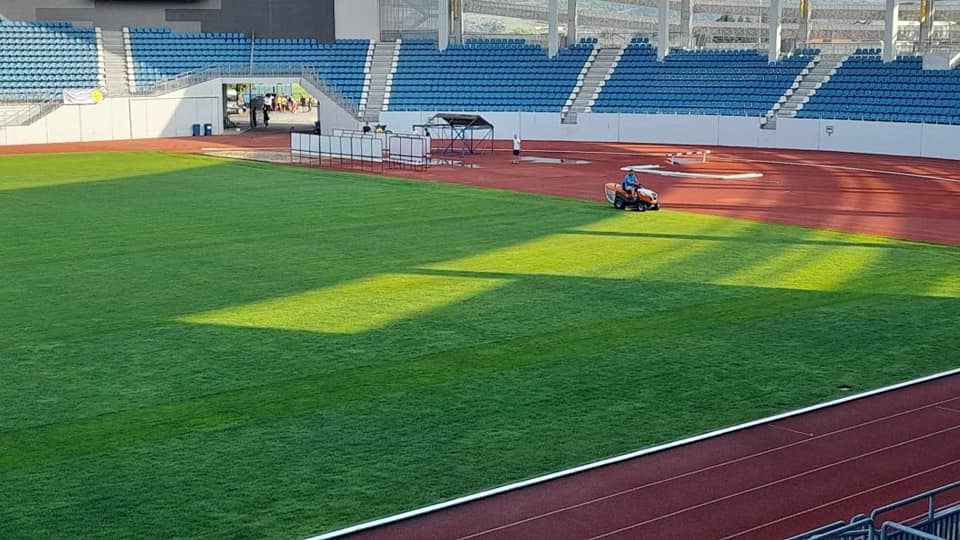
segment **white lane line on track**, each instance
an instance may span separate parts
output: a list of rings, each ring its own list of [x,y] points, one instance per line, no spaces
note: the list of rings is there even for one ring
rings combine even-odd
[[[889,482],[836,499],[830,501],[808,509],[750,528],[722,538],[719,540],[727,540],[739,537],[793,518],[802,515],[817,511],[835,504],[839,503],[903,482],[908,481],[923,475],[959,464],[960,464],[960,458],[953,461],[930,468]],[[925,512],[914,517],[906,522],[909,522],[927,515]]]
[[[706,440],[716,438],[727,434],[829,408],[881,394],[953,376],[960,375],[960,368],[957,368],[853,395],[729,427],[609,458],[482,491],[394,515],[365,522],[312,537],[306,540],[328,540],[337,538],[461,505],[471,502],[595,469]]]
[[[960,413],[960,410],[954,408],[943,406],[937,406],[937,408],[946,411],[956,413]]]
[[[773,424],[769,424],[769,427],[780,430],[785,431],[799,435],[807,437],[814,437],[816,434],[799,431],[788,427]]]
[[[922,436],[854,456],[784,478],[757,486],[695,505],[691,506],[641,522],[591,537],[587,540],[597,540],[604,538],[685,513],[693,510],[697,510],[720,502],[751,493],[773,486],[855,461],[893,449],[908,445],[939,435],[960,429],[960,424],[930,433]],[[960,459],[949,463],[960,463]],[[944,467],[948,465],[940,465]]]
[[[725,157],[720,158],[716,158],[715,161],[722,161],[773,164],[778,165],[802,166],[850,171],[857,172],[864,172],[877,174],[892,175],[956,183],[960,183],[960,179],[951,178],[932,175],[913,173],[898,171],[873,169],[829,164],[821,164],[813,162],[791,162],[772,160],[762,160],[745,158]]]
[[[571,510],[576,509],[648,488],[657,486],[692,476],[794,447],[813,441],[818,441],[836,435],[909,414],[925,410],[956,399],[952,397],[947,399],[928,404],[915,408],[843,428],[806,439],[779,446],[737,458],[640,485],[564,507],[489,529],[457,538],[457,540],[467,540],[565,512]]]
[[[800,166],[863,172],[878,174],[902,176],[948,182],[955,183],[960,183],[960,179],[932,175],[895,171],[864,168],[804,161],[788,161],[768,160],[720,156],[713,154],[713,161],[743,162],[760,163],[780,165]],[[633,156],[641,155],[655,157],[661,157],[660,153],[652,152],[606,151],[584,151],[573,149],[555,149],[553,150],[531,150],[539,152],[594,154]],[[735,154],[735,149],[729,152]]]

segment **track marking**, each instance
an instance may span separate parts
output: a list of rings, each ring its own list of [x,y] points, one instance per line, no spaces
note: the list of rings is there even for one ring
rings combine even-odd
[[[329,540],[446,509],[507,492],[547,482],[556,479],[626,461],[735,432],[851,402],[873,396],[960,374],[960,368],[946,371],[849,396],[729,427],[609,458],[471,494],[386,517],[373,520],[311,537],[306,540]],[[942,403],[938,402],[933,404],[928,404],[924,408]],[[801,442],[816,440],[812,438]]]
[[[931,433],[892,445],[854,456],[774,481],[711,500],[707,502],[691,506],[641,522],[592,537],[587,540],[597,540],[681,514],[708,506],[785,482],[852,462],[860,459],[946,433],[960,429],[960,424]],[[954,463],[960,463],[959,459],[940,467],[950,466]]]
[[[732,535],[721,538],[720,540],[726,540],[744,535],[793,518],[802,515],[817,511],[832,505],[878,490],[945,468],[955,465],[960,463],[960,458],[953,461],[930,468],[874,487],[869,489],[863,490],[793,514],[736,533]],[[909,521],[928,515],[924,512],[907,521]]]
[[[949,398],[944,400],[906,411],[901,412],[819,435],[814,437],[779,446],[705,467],[629,488],[571,505],[509,523],[500,526],[457,538],[457,540],[465,540],[477,537],[548,517],[571,510],[583,507],[648,488],[653,487],[745,461],[811,442],[901,416],[937,406],[941,403],[952,401],[956,398]],[[957,429],[959,425],[949,429]]]
[[[910,177],[955,183],[960,183],[960,179],[931,175],[855,167],[803,161],[783,161],[730,157],[714,155],[713,161],[762,163],[780,165],[799,166],[843,170]],[[593,154],[647,156],[653,158],[661,155],[656,152],[644,152],[588,150],[566,149],[555,149],[553,150],[534,150],[538,152]],[[744,148],[747,153],[756,148]],[[505,149],[497,149],[497,151],[508,151]],[[904,157],[916,157],[914,156],[900,156]],[[735,153],[734,149],[731,153]]]
[[[823,164],[812,162],[792,162],[772,160],[761,160],[745,158],[727,157],[719,157],[714,159],[717,161],[744,162],[751,163],[759,163],[780,165],[801,166],[862,172],[910,177],[955,183],[960,183],[960,179],[929,175],[897,171],[863,168],[839,165]]]
[[[937,408],[946,411],[956,413],[960,413],[960,410],[944,406],[939,406],[939,405],[935,407]]]
[[[796,430],[783,426],[772,424],[768,424],[771,428],[788,432],[807,437],[814,437],[816,434],[804,432]]]

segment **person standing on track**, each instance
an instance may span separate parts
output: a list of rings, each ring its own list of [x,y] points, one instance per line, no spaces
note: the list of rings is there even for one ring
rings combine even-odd
[[[515,133],[513,137],[513,164],[520,164],[521,144],[521,140],[518,134]]]

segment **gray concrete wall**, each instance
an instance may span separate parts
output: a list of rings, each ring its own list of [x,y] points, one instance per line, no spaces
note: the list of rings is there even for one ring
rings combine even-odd
[[[58,20],[71,21],[79,25],[91,25],[113,30],[128,26],[160,26],[183,32],[233,32],[254,33],[259,37],[313,37],[325,42],[335,40],[334,0],[64,0],[3,0],[0,4],[0,15],[15,20]]]

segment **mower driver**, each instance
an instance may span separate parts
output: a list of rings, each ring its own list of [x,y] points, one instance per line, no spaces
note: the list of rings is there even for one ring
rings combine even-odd
[[[639,183],[635,174],[631,169],[624,178],[622,185],[624,190],[633,198],[637,198],[637,190]]]

